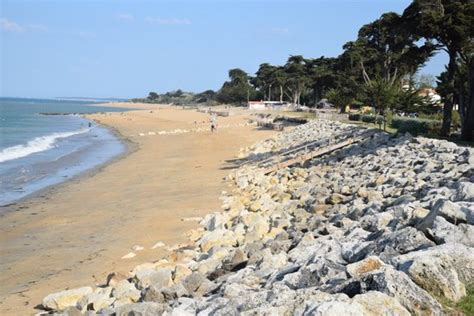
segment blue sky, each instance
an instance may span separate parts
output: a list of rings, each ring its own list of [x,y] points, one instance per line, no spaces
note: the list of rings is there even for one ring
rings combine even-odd
[[[346,42],[355,39],[359,28],[389,11],[402,12],[410,0],[389,0],[239,1],[137,1],[104,0],[90,1],[21,1],[2,0],[0,10],[0,59],[1,63],[0,96],[43,97],[75,96],[127,98],[145,96],[150,91],[164,92],[180,88],[189,91],[199,92],[208,89],[218,89],[227,78],[229,68],[241,68],[253,74],[261,63],[284,64],[289,55],[301,54],[307,57],[336,56],[342,52],[342,45]],[[441,55],[434,58],[421,72],[436,75],[443,70],[447,58]]]

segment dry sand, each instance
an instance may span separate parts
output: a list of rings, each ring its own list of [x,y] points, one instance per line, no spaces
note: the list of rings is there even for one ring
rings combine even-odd
[[[89,115],[94,120],[114,128],[126,139],[130,140],[132,150],[128,155],[99,169],[42,192],[36,196],[1,210],[0,227],[2,233],[0,239],[0,315],[28,315],[37,312],[34,308],[47,294],[67,288],[102,283],[110,271],[127,272],[137,264],[157,260],[166,254],[166,247],[151,249],[158,241],[171,245],[185,241],[184,233],[198,224],[195,222],[181,220],[220,210],[219,196],[221,191],[226,189],[226,184],[223,180],[232,164],[227,161],[235,158],[239,148],[270,136],[274,132],[258,130],[253,126],[240,126],[247,121],[243,114],[224,118],[219,116],[219,126],[230,125],[213,134],[209,131],[170,135],[152,135],[140,136],[138,134],[180,128],[193,129],[201,127],[209,128],[208,115],[191,110],[184,110],[146,105],[135,105],[139,110],[121,113],[110,113]],[[121,259],[135,244],[145,248],[140,251],[134,251],[136,257],[129,259]]]

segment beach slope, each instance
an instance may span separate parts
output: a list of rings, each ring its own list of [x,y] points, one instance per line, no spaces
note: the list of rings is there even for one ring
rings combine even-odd
[[[233,165],[227,161],[235,158],[240,147],[249,145],[261,139],[269,137],[273,132],[258,130],[253,126],[245,124],[248,120],[244,114],[219,119],[219,129],[216,134],[209,131],[209,115],[190,110],[144,105],[137,105],[138,110],[121,113],[90,114],[89,118],[114,129],[129,142],[131,150],[128,155],[87,174],[42,192],[36,196],[2,209],[0,220],[1,237],[0,270],[0,315],[23,315],[35,313],[34,305],[49,293],[85,284],[93,285],[105,280],[107,272],[114,271],[126,273],[138,263],[159,260],[167,251],[166,247],[185,241],[184,233],[198,224],[194,221],[183,221],[184,218],[197,217],[220,210],[219,194],[227,185],[222,181]],[[128,259],[121,258],[131,252],[136,255]],[[166,246],[153,248],[160,241]]]

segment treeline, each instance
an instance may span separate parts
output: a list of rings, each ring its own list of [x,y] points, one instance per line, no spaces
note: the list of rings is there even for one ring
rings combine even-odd
[[[151,103],[162,104],[187,105],[195,104],[199,104],[214,105],[218,102],[215,100],[216,92],[212,90],[207,90],[201,93],[186,92],[179,89],[174,91],[167,92],[163,94],[159,94],[155,92],[150,92],[146,98],[135,98],[130,100],[133,102]]]
[[[401,15],[393,12],[385,13],[378,19],[361,27],[355,40],[344,44],[342,54],[336,57],[306,58],[300,55],[290,56],[284,65],[273,65],[263,62],[253,77],[241,69],[230,69],[229,78],[216,93],[211,90],[192,96],[192,101],[244,104],[249,100],[269,100],[314,106],[321,98],[325,98],[345,112],[347,105],[370,105],[384,118],[390,113],[397,111],[428,113],[436,111],[429,97],[423,96],[418,91],[423,85],[416,81],[416,72],[434,55],[440,51],[445,51],[449,57],[449,62],[444,72],[437,77],[436,90],[443,100],[443,121],[440,136],[449,136],[450,132],[454,105],[457,104],[461,123],[461,138],[472,142],[474,127],[474,0],[414,0]]]
[[[255,75],[251,76],[239,69],[229,70],[229,81],[225,82],[216,95],[216,99],[222,102],[243,104],[248,99],[258,99],[286,101],[296,104],[314,105],[324,96],[343,111],[350,104],[365,104],[374,107],[383,118],[390,112],[398,110],[402,111],[428,113],[436,109],[431,102],[430,98],[421,96],[419,90],[422,85],[414,79],[417,72],[434,54],[441,50],[447,52],[449,59],[446,69],[437,79],[437,92],[441,95],[443,104],[443,121],[440,135],[449,137],[454,103],[458,104],[461,121],[461,135],[464,140],[473,140],[474,118],[474,0],[414,0],[404,11],[402,15],[392,12],[384,14],[378,19],[360,28],[357,39],[343,45],[343,53],[337,57],[304,58],[303,56],[291,56],[284,65],[261,64]]]

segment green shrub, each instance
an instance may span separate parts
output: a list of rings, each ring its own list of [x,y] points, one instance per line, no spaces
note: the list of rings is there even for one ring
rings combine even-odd
[[[424,119],[442,121],[443,119],[443,113],[441,112],[437,113],[429,114],[420,113],[419,116],[420,118]],[[458,111],[454,111],[453,110],[452,115],[451,123],[454,128],[460,128],[461,124],[461,120],[460,115]]]
[[[360,119],[364,122],[368,123],[381,124],[383,123],[383,117],[379,115],[361,115]]]
[[[401,133],[408,132],[413,135],[418,135],[422,134],[429,135],[434,135],[438,134],[441,127],[442,121],[416,118],[394,117],[391,123],[391,127],[396,128]]]
[[[360,121],[361,115],[359,114],[349,114],[348,120],[349,119],[351,121]]]

